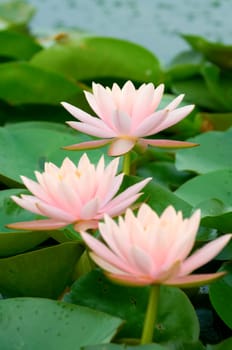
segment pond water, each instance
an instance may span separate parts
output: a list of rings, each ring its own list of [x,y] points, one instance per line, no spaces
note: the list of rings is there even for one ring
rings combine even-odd
[[[181,33],[202,35],[209,39],[231,43],[232,33],[231,17],[232,7],[232,0],[123,0],[28,0],[28,2],[34,5],[37,9],[37,13],[32,22],[32,28],[35,32],[40,33],[52,29],[58,30],[62,28],[77,28],[81,30],[99,35],[110,36],[127,39],[140,44],[146,47],[156,54],[160,58],[162,62],[167,62],[177,53],[187,48],[185,42],[180,38],[179,34]]]

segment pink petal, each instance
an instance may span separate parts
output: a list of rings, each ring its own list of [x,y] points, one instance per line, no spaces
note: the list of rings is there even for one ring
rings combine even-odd
[[[174,110],[168,113],[168,117],[164,120],[156,130],[156,134],[157,133],[172,126],[176,124],[186,117],[187,115],[191,113],[195,106],[193,105],[188,105]]]
[[[114,216],[119,215],[137,199],[143,193],[138,193],[141,189],[145,187],[147,183],[152,179],[150,178],[146,178],[146,179],[136,184],[131,186],[117,196],[110,202],[108,204],[105,208],[106,213],[110,215],[110,216]]]
[[[179,277],[173,278],[174,279],[170,278],[162,283],[169,286],[174,286],[182,288],[188,288],[202,285],[203,284],[207,284],[221,277],[227,273],[223,271],[223,272],[214,273],[208,274],[198,274]]]
[[[100,140],[96,140],[84,142],[67,146],[63,147],[63,149],[72,150],[78,150],[93,149],[102,147],[111,142],[111,140],[109,139],[102,139]]]
[[[166,148],[186,148],[199,146],[199,144],[194,143],[190,142],[180,141],[171,140],[159,139],[143,139],[145,138],[141,139],[143,144],[150,145],[155,147]]]
[[[109,264],[111,264],[118,269],[119,269],[126,272],[132,272],[133,270],[119,258],[114,254],[113,254],[111,250],[104,245],[106,244],[104,244],[95,238],[91,236],[91,235],[84,232],[80,233],[86,243],[90,248],[92,252],[91,255],[94,261],[94,257],[97,256],[104,260]]]
[[[137,121],[138,122],[146,116],[151,113],[150,111],[151,105],[153,101],[154,91],[155,91],[154,86],[152,83],[150,83],[137,90],[136,98],[134,102],[132,113],[133,119]]]
[[[159,86],[155,88],[155,91],[153,97],[152,107],[152,111],[156,110],[160,103],[164,92],[164,84],[160,84]]]
[[[118,191],[121,185],[124,175],[123,173],[119,175],[112,181],[111,186],[110,185],[109,187],[110,183],[109,181],[106,185],[108,186],[105,186],[102,183],[96,194],[102,197],[101,206],[102,209],[108,202],[112,200],[112,199]],[[104,199],[103,197],[103,193],[104,193]],[[103,190],[104,188],[104,192],[103,191]]]
[[[84,92],[85,96],[90,106],[95,113],[101,118],[101,112],[98,105],[97,106],[96,100],[93,94],[89,92],[85,91]]]
[[[131,119],[128,115],[128,114],[124,112],[119,110],[115,110],[112,114],[112,123],[114,127],[114,129],[117,133],[118,135],[121,134],[128,135],[131,127]]]
[[[174,100],[165,107],[165,109],[168,109],[169,111],[173,111],[182,101],[184,97],[184,94],[180,94],[182,95],[177,96]]]
[[[13,201],[23,208],[36,214],[42,214],[38,207],[37,206],[38,202],[42,202],[40,200],[33,196],[29,195],[21,195],[22,198],[15,196],[13,196],[11,197]]]
[[[64,102],[61,103],[66,110],[77,119],[84,123],[97,127],[99,127],[103,124],[102,121],[98,118],[94,117],[80,109],[68,103]]]
[[[98,212],[99,206],[99,200],[96,198],[94,198],[88,202],[82,207],[80,215],[81,219],[85,220],[89,220],[94,219]]]
[[[111,127],[112,125],[109,117],[111,116],[112,112],[112,111],[116,109],[116,106],[112,98],[111,93],[105,89],[102,85],[93,83],[92,85],[93,87],[93,93],[97,104],[101,114],[98,115],[102,118],[107,125]]]
[[[117,268],[111,264],[109,263],[105,260],[101,258],[97,255],[91,252],[90,251],[90,255],[93,261],[105,271],[107,271],[111,273],[116,273],[123,274],[124,276],[124,271],[121,270]]]
[[[117,274],[106,272],[108,273],[105,273],[108,278],[115,282],[119,284],[131,286],[142,286],[151,285],[153,282],[153,278],[150,276],[128,275],[121,274]]]
[[[119,95],[119,91],[118,90],[115,86],[115,84],[113,85],[112,92],[115,99],[115,100],[119,99],[117,104],[121,110],[125,111],[128,115],[131,115],[134,102],[134,100],[136,92],[135,88],[132,82],[131,81],[127,81],[124,85],[121,91],[119,87],[119,89],[121,93],[120,100],[118,97],[117,99],[117,95]],[[115,94],[116,94],[116,98],[115,98]],[[114,89],[114,91],[113,92],[113,87]]]
[[[40,230],[38,231],[47,230],[54,230],[67,226],[67,222],[63,222],[51,219],[48,219],[44,220],[38,220],[12,223],[5,226],[11,229],[34,230]]]
[[[48,198],[47,194],[46,193],[42,187],[41,185],[34,181],[24,176],[21,176],[21,178],[24,184],[31,193],[36,196],[42,200],[47,200]]]
[[[224,248],[231,238],[232,234],[226,234],[212,241],[201,248],[195,252],[188,258],[183,262],[180,271],[179,275],[184,276],[189,274],[193,271],[202,266],[211,260]]]
[[[133,246],[132,245],[130,254],[133,258],[133,260],[137,268],[141,275],[143,274],[146,275],[151,275],[152,270],[153,266],[153,262],[151,256],[148,254],[138,246]]]
[[[139,126],[134,130],[132,130],[134,136],[139,137],[153,135],[154,133],[154,131],[166,117],[168,112],[166,110],[162,110],[160,111],[153,113],[155,114],[150,115],[143,120]]]
[[[98,137],[102,137],[109,138],[116,136],[116,134],[113,130],[109,129],[106,130],[106,129],[103,124],[102,127],[96,127],[85,123],[79,122],[75,122],[69,121],[71,122],[67,122],[68,125],[77,130],[83,133],[87,133],[86,134]]]
[[[71,214],[59,208],[57,208],[41,202],[37,204],[38,208],[42,214],[43,215],[49,217],[50,217],[53,219],[62,221],[67,223],[71,223],[75,221],[75,217]]]
[[[136,140],[134,139],[129,139],[119,138],[115,138],[117,139],[113,140],[109,148],[108,153],[111,156],[119,156],[124,154],[130,151],[134,146],[136,142]]]

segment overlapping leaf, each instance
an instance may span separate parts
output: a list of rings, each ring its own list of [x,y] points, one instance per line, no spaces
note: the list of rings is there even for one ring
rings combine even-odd
[[[146,82],[149,81],[159,81],[161,77],[161,73],[159,63],[155,55],[139,45],[123,40],[113,38],[84,36],[74,39],[70,38],[68,34],[63,34],[61,40],[55,45],[36,54],[31,61],[34,66],[57,72],[77,80],[92,80],[105,77],[127,79]]]
[[[7,350],[28,349],[39,350],[43,350],[47,349],[52,350],[80,350],[83,346],[110,342],[122,322],[119,318],[115,317],[83,307],[62,302],[45,299],[33,298],[15,298],[1,301],[0,310],[0,341],[2,349]]]
[[[94,270],[87,275],[82,277],[73,284],[70,294],[66,296],[65,300],[78,305],[83,305],[115,315],[125,320],[125,324],[120,332],[119,336],[125,338],[140,338],[149,292],[149,287],[141,288],[123,287],[110,283],[99,270]],[[176,288],[172,288],[162,287],[159,306],[157,323],[154,334],[154,338],[158,342],[167,342],[176,339],[183,341],[192,341],[197,340],[198,336],[199,328],[197,319],[191,304],[183,292]],[[184,326],[188,323],[188,327]]]

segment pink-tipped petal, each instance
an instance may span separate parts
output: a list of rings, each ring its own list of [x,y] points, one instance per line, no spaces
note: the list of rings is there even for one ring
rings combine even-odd
[[[84,205],[81,209],[80,215],[83,220],[89,220],[96,217],[96,216],[98,212],[99,206],[99,202],[98,198],[94,198],[92,199]]]
[[[174,100],[165,107],[165,109],[169,109],[167,110],[171,111],[178,107],[178,106],[182,101],[184,97],[184,94],[180,94],[182,95],[177,96]]]
[[[39,220],[20,222],[12,223],[5,226],[11,229],[24,230],[36,230],[40,231],[51,230],[55,230],[66,226],[67,224],[66,222],[58,221],[50,219],[46,219],[48,220]]]
[[[85,123],[79,122],[75,122],[69,121],[71,122],[67,122],[68,125],[77,130],[88,135],[99,137],[109,138],[117,136],[116,135],[116,133],[112,130],[111,129],[109,130],[105,128],[104,124],[100,127],[93,126]]]
[[[112,216],[116,215],[120,215],[120,212],[123,207],[127,205],[128,206],[134,202],[142,193],[139,193],[140,190],[144,188],[147,184],[147,183],[151,181],[152,178],[147,178],[131,186],[114,198],[107,206],[107,213]],[[114,215],[112,215],[113,211]],[[118,214],[114,213],[117,212]],[[117,209],[117,210],[114,209],[118,208]]]
[[[145,136],[149,136],[150,134],[154,134],[154,131],[159,125],[162,121],[165,117],[166,118],[168,112],[166,110],[162,110],[150,115],[141,122],[136,128],[133,132],[133,136],[134,135],[137,137]]]
[[[164,148],[187,148],[199,146],[199,144],[190,142],[183,141],[179,141],[162,139],[146,139],[142,138],[144,139],[139,139],[141,140],[143,144],[150,145],[155,147]]]
[[[182,107],[169,112],[168,116],[169,117],[165,119],[156,130],[156,134],[157,133],[172,126],[176,124],[186,117],[187,115],[191,113],[195,106],[193,105],[189,105]]]
[[[175,278],[175,277],[168,280],[163,283],[169,286],[175,286],[181,288],[187,288],[194,287],[202,285],[207,284],[225,275],[227,273],[225,272],[216,272],[218,273],[204,274],[196,274],[178,277]]]
[[[153,278],[152,280],[151,276],[146,276],[140,275],[142,276],[135,275],[131,275],[115,274],[106,272],[105,275],[111,280],[121,285],[130,286],[142,286],[151,285],[153,282]]]
[[[192,254],[192,255],[183,262],[180,272],[180,276],[184,276],[189,274],[193,271],[202,266],[214,258],[227,244],[231,238],[232,234],[226,234],[212,241]]]
[[[112,123],[114,127],[114,130],[119,134],[123,134],[128,135],[131,128],[131,119],[128,115],[128,114],[124,112],[119,110],[115,110],[112,114]]]
[[[108,151],[108,154],[111,156],[119,156],[131,151],[134,146],[136,142],[136,140],[134,139],[130,139],[116,138],[116,139],[112,141]]]
[[[68,103],[64,102],[61,103],[66,110],[77,119],[84,123],[97,127],[99,127],[101,124],[102,126],[102,121],[95,117],[94,117],[80,109]]]
[[[102,147],[111,142],[111,140],[109,139],[102,139],[100,140],[96,140],[84,142],[67,146],[64,146],[63,149],[72,150],[78,150],[93,149]]]
[[[104,260],[109,264],[113,265],[114,267],[123,271],[129,272],[133,270],[123,262],[114,254],[113,254],[111,250],[104,245],[104,244],[85,232],[81,232],[81,235],[84,240],[94,253],[92,256],[94,260],[94,256],[98,256],[99,257],[104,261]]]
[[[40,210],[41,214],[45,216],[50,217],[53,219],[59,220],[68,223],[72,223],[74,220],[75,222],[75,217],[71,214],[65,211],[60,208],[53,207],[47,204],[48,203],[44,203],[40,202],[42,203],[37,204],[38,209]]]

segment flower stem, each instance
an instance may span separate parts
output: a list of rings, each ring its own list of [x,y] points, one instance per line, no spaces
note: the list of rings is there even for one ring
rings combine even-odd
[[[131,157],[130,152],[128,152],[124,155],[123,160],[123,172],[125,175],[129,175],[130,173],[130,163]]]
[[[158,303],[160,286],[158,285],[152,285],[150,291],[149,299],[145,318],[142,336],[141,340],[141,344],[145,344],[152,343],[153,335],[155,324],[157,317]]]

